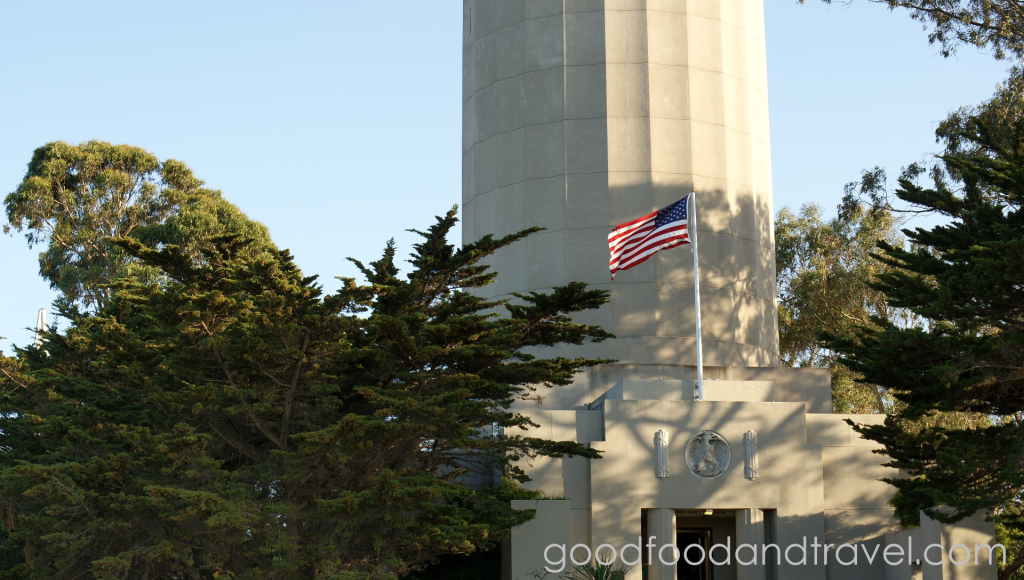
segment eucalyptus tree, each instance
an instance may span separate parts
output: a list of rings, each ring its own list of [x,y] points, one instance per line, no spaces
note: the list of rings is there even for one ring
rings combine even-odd
[[[929,43],[938,44],[943,55],[950,56],[962,45],[969,45],[992,51],[996,58],[1019,62],[1024,56],[1024,4],[1019,0],[868,0],[874,3],[885,5],[891,10],[906,10],[912,18],[921,22],[928,31]],[[834,0],[822,0],[831,4]]]
[[[885,195],[885,175],[881,169],[864,172],[860,180],[847,184],[845,196],[835,216],[828,217],[818,204],[804,204],[796,214],[786,206],[778,212],[775,222],[776,260],[781,362],[786,366],[827,367],[831,369],[833,409],[838,413],[883,413],[891,409],[893,401],[884,388],[856,381],[857,376],[841,363],[823,333],[847,336],[859,325],[871,325],[874,316],[907,324],[907,311],[888,306],[882,293],[869,287],[873,277],[890,268],[872,255],[878,242],[884,240],[897,245],[902,243],[898,217],[880,201]]]
[[[158,275],[158,271],[144,265],[109,240],[126,236],[138,237],[151,244],[176,244],[195,259],[200,257],[199,246],[215,235],[237,233],[252,238],[255,243],[246,251],[262,251],[273,246],[266,228],[248,218],[216,191],[205,188],[184,163],[175,160],[159,161],[156,156],[138,147],[94,141],[74,146],[60,141],[49,143],[35,150],[23,181],[5,199],[6,218],[5,234],[13,230],[24,233],[30,247],[44,246],[39,256],[40,274],[61,294],[65,304],[88,308],[101,308],[110,300],[112,282],[124,276],[146,279]]]

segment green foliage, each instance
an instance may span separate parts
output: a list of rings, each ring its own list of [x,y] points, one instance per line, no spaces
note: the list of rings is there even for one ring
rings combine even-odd
[[[866,437],[883,444],[892,464],[909,474],[909,478],[887,480],[898,489],[892,501],[903,524],[915,525],[921,508],[942,522],[955,522],[980,510],[992,510],[1002,529],[1024,530],[1020,506],[1024,485],[1024,208],[1024,118],[1013,112],[1024,110],[1024,98],[1019,83],[1009,83],[991,100],[975,110],[962,110],[945,123],[938,134],[949,146],[939,165],[929,171],[930,185],[922,185],[916,180],[926,172],[913,166],[900,181],[897,196],[920,209],[938,212],[950,221],[944,225],[904,232],[914,245],[908,248],[881,241],[877,258],[891,267],[872,285],[892,307],[908,309],[927,323],[903,328],[880,319],[858,328],[854,338],[839,338],[831,345],[843,354],[842,362],[868,382],[883,386],[901,402],[898,413],[889,416],[884,425],[858,427]],[[1001,572],[1003,578],[1024,564],[1024,550]]]
[[[65,308],[71,326],[62,333],[48,332],[44,349],[23,349],[0,365],[0,505],[3,509],[0,555],[6,565],[0,578],[105,580],[145,578],[330,579],[397,578],[443,555],[485,551],[533,513],[509,511],[510,482],[491,490],[463,486],[473,472],[498,473],[514,483],[528,479],[514,462],[529,455],[598,457],[596,451],[576,443],[525,436],[488,437],[491,428],[531,427],[529,420],[508,409],[514,399],[539,388],[568,384],[575,371],[598,360],[533,357],[523,349],[609,338],[601,328],[569,323],[567,315],[606,302],[606,294],[574,283],[549,295],[524,295],[516,305],[479,298],[470,292],[494,280],[480,260],[529,234],[531,229],[497,240],[489,236],[456,250],[444,240],[456,222],[454,209],[423,234],[413,253],[411,272],[400,277],[390,243],[379,260],[361,268],[370,283],[362,286],[347,278],[339,292],[325,296],[313,278],[303,276],[286,251],[255,251],[236,234],[196,246],[203,259],[195,260],[179,246],[149,247],[126,236],[114,240],[115,247],[142,266],[157,269],[161,281],[120,278],[104,307],[89,315]]]
[[[565,580],[617,580],[623,578],[628,568],[621,566],[617,568],[610,564],[606,565],[602,564],[586,564],[582,565],[572,565],[569,573],[560,577]]]
[[[1018,528],[1007,526],[997,521],[996,526],[996,538],[997,542],[1006,546],[1008,553],[1013,554],[1019,554],[1024,552],[1024,531]],[[1009,573],[999,575],[1002,580],[1024,580],[1024,568],[1019,567],[1015,570],[1010,571],[1010,566],[1005,567]],[[1017,515],[1021,515],[1022,506],[1020,502],[1006,505],[1004,509]]]
[[[833,407],[836,412],[847,413],[886,412],[893,404],[885,389],[856,382],[857,376],[839,362],[837,354],[827,348],[822,332],[848,337],[858,325],[871,325],[872,315],[887,320],[904,319],[907,313],[887,305],[882,294],[868,286],[874,276],[889,268],[871,255],[878,241],[885,240],[897,245],[903,242],[897,230],[898,223],[891,212],[878,206],[860,203],[859,195],[879,196],[885,184],[884,172],[877,168],[864,174],[860,182],[847,184],[847,193],[836,217],[825,220],[819,205],[806,203],[796,215],[787,206],[779,211],[775,223],[777,285],[779,295],[780,355],[784,366],[829,367],[832,372]]]
[[[254,255],[273,251],[274,246],[264,225],[249,219],[233,204],[223,199],[221,192],[204,188],[204,182],[196,178],[184,164],[175,160],[168,160],[161,165],[161,177],[166,188],[161,192],[171,207],[171,213],[164,221],[138,229],[130,236],[149,246],[156,247],[173,244],[194,261],[201,262],[205,251],[212,251],[216,248],[211,241],[220,236],[238,234],[250,242],[240,250]]]
[[[266,251],[273,248],[264,226],[249,220],[233,205],[222,199],[219,192],[206,189],[183,163],[171,159],[162,163],[153,155],[137,147],[92,141],[76,146],[60,142],[48,143],[34,152],[25,177],[16,190],[4,199],[8,225],[3,226],[6,233],[13,229],[25,233],[29,246],[46,245],[39,257],[40,274],[62,293],[66,304],[100,309],[110,300],[110,285],[119,278],[129,277],[145,281],[160,275],[157,269],[143,265],[122,249],[110,243],[111,238],[131,236],[143,239],[150,245],[179,245],[187,255],[199,260],[201,246],[214,236],[239,233],[254,240],[244,251]]]
[[[423,570],[415,572],[404,578],[408,580],[501,580],[502,566],[502,551],[499,546],[485,551],[478,551],[468,554],[450,554],[442,556]]]
[[[404,577],[404,580],[501,580],[502,555],[500,546],[483,551],[477,551],[467,554],[447,554],[437,558],[429,565]],[[542,491],[526,489],[510,479],[502,478],[499,484],[492,492],[502,502],[516,500],[565,499],[546,497]]]
[[[875,3],[885,5],[891,10],[902,9],[908,11],[911,17],[929,27],[928,43],[940,45],[943,56],[951,56],[960,45],[965,44],[991,50],[997,59],[1024,59],[1024,5],[1018,0],[869,0]],[[833,0],[823,0],[829,4]]]

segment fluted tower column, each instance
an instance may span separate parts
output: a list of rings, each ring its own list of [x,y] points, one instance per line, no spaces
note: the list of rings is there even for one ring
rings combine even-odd
[[[694,364],[693,256],[688,246],[669,250],[609,281],[606,237],[611,227],[678,200],[695,187],[698,193],[701,289],[705,364],[711,366],[774,366],[779,363],[763,8],[760,0],[465,0],[463,58],[463,240],[468,242],[488,233],[502,235],[534,225],[548,228],[494,257],[499,282],[484,290],[489,296],[549,288],[575,280],[612,291],[607,307],[576,319],[601,325],[619,337],[602,344],[563,348],[564,354],[613,358],[628,363]]]

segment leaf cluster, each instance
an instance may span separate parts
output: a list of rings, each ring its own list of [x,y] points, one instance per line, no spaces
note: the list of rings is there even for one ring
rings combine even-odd
[[[1018,0],[869,0],[874,3],[885,5],[891,10],[905,9],[913,19],[920,21],[928,32],[929,44],[938,44],[944,57],[952,56],[961,45],[969,45],[991,50],[997,59],[1011,59],[1019,61],[1024,57],[1024,5]],[[830,4],[834,0],[822,0]]]
[[[872,316],[890,320],[904,317],[905,311],[889,307],[882,294],[868,286],[874,276],[889,268],[871,255],[878,241],[887,240],[894,244],[902,244],[893,213],[881,205],[860,203],[859,198],[866,193],[874,195],[884,186],[884,172],[877,168],[865,174],[859,182],[850,184],[837,216],[826,220],[817,204],[805,204],[796,215],[787,207],[778,212],[775,222],[776,260],[781,362],[787,366],[831,367],[832,371],[833,408],[838,412],[886,412],[893,402],[883,388],[855,383],[856,376],[838,361],[838,356],[828,348],[824,333],[848,337],[859,325],[871,325]]]
[[[111,298],[111,286],[118,278],[154,279],[161,274],[155,268],[143,265],[129,253],[109,242],[111,238],[131,236],[153,246],[176,245],[194,259],[201,259],[200,247],[217,235],[240,234],[254,240],[246,251],[267,251],[273,247],[265,227],[246,218],[235,206],[222,198],[220,192],[207,189],[182,162],[171,160],[160,162],[154,155],[138,147],[91,141],[77,146],[58,141],[36,148],[21,184],[4,199],[7,221],[3,231],[23,231],[30,247],[46,246],[39,256],[40,273],[63,297],[65,304],[101,309]]]

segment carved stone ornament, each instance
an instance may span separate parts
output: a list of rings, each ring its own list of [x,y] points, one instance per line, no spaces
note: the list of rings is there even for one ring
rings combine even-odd
[[[686,465],[693,474],[703,477],[716,477],[726,472],[731,462],[731,449],[724,437],[714,431],[703,431],[691,437],[686,444],[684,454]]]
[[[666,479],[669,477],[668,458],[668,433],[664,430],[660,430],[655,433],[654,439],[655,455],[656,466],[655,464],[655,474],[658,479]]]
[[[751,430],[744,433],[744,440],[746,451],[745,478],[751,480],[756,480],[759,475],[757,440],[757,435],[755,431]]]

